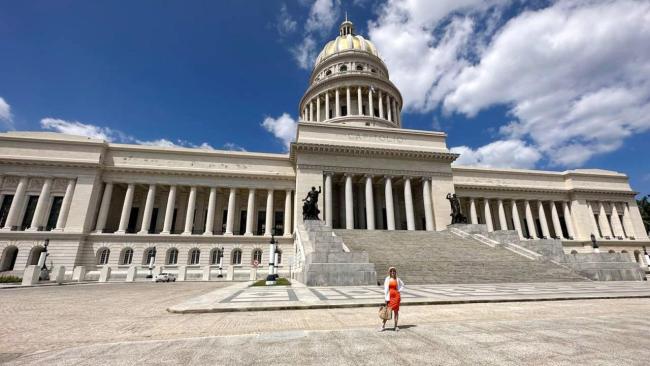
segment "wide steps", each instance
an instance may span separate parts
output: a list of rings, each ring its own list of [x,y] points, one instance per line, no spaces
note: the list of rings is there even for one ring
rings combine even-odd
[[[367,252],[370,262],[374,263],[380,279],[391,265],[396,267],[400,276],[406,283],[415,284],[458,283],[545,282],[585,281],[585,279],[569,269],[550,262],[532,260],[499,247],[493,248],[470,238],[461,238],[448,231],[437,232],[415,231],[397,231],[335,230],[336,235],[341,237],[351,252],[362,251]]]

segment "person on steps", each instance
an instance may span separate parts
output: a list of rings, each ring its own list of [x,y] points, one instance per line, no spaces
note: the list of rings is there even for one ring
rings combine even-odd
[[[389,275],[385,278],[384,285],[384,291],[386,304],[390,308],[393,313],[394,325],[394,330],[399,332],[398,322],[399,312],[399,308],[401,300],[400,292],[402,291],[404,284],[401,279],[397,278],[397,272],[395,267],[390,267],[388,271]],[[387,320],[383,320],[382,326],[380,330],[381,331],[385,330],[385,325]]]

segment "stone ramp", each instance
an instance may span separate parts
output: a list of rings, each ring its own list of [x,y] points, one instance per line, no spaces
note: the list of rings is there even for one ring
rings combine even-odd
[[[532,260],[500,247],[492,247],[471,238],[463,238],[455,235],[448,230],[437,232],[422,231],[342,230],[335,230],[336,235],[341,237],[346,245],[352,252],[359,251],[367,252],[370,262],[375,264],[378,280],[382,279],[390,266],[395,266],[398,270],[399,276],[408,284],[459,284],[502,283],[561,282],[586,281],[588,280],[567,268],[548,261]]]

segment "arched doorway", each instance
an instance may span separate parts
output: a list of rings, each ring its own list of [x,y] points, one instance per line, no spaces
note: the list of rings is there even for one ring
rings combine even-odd
[[[27,262],[27,266],[32,265],[37,265],[41,254],[44,250],[44,247],[40,246],[36,246],[31,249],[29,257]]]
[[[5,271],[9,271],[13,270],[16,260],[18,252],[18,248],[15,246],[10,246],[5,248],[2,254],[0,261],[0,272]]]

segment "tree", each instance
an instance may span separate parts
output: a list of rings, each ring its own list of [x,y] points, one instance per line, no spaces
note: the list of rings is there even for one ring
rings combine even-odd
[[[650,195],[648,195],[639,200],[637,200],[637,204],[645,227],[646,232],[650,232]]]

